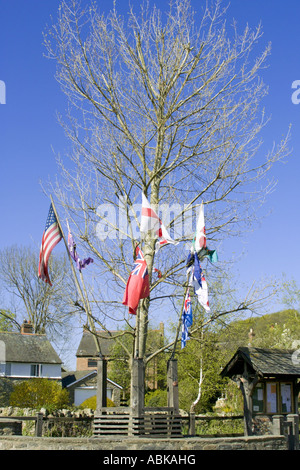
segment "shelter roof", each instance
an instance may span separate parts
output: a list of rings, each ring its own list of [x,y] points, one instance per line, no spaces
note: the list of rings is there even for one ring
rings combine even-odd
[[[300,360],[295,360],[294,350],[270,349],[246,347],[240,347],[222,371],[221,374],[224,377],[232,377],[236,375],[243,375],[244,367],[245,362],[249,366],[253,373],[257,374],[262,377],[285,376],[289,376],[300,377]]]

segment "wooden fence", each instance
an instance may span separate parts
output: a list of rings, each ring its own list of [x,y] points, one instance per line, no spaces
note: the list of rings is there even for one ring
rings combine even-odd
[[[182,416],[174,415],[171,408],[147,408],[145,413],[140,417],[132,417],[130,413],[130,408],[121,407],[119,408],[105,408],[101,415],[93,417],[64,417],[44,416],[41,412],[34,416],[0,416],[0,420],[9,418],[18,421],[35,421],[35,427],[34,433],[36,437],[46,436],[54,436],[67,437],[87,435],[93,435],[97,437],[108,435],[129,435],[145,437],[181,437],[185,435],[193,436],[198,435],[202,435],[197,432],[197,423],[209,423],[213,421],[224,422],[231,420],[243,420],[243,416],[216,416],[196,415]],[[227,432],[222,435],[229,435]],[[221,436],[222,432],[218,432]]]
[[[137,416],[133,415],[130,408],[124,407],[115,408],[115,407],[102,408],[101,414],[96,415],[94,419],[94,436],[99,437],[105,435],[126,435],[146,437],[182,437],[181,424],[181,416],[173,413],[173,408],[164,407],[160,408],[157,407],[153,408],[147,407],[141,415]]]

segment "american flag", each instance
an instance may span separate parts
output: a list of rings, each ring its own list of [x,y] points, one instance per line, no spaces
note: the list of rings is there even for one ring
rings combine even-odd
[[[42,239],[42,242],[40,250],[38,276],[44,281],[52,285],[49,277],[48,270],[48,261],[52,251],[62,238],[62,235],[54,212],[52,204],[51,204],[45,228]]]

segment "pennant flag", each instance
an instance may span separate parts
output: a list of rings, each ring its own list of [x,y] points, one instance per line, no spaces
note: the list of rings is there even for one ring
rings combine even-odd
[[[70,254],[72,258],[75,262],[78,270],[81,272],[81,270],[91,263],[93,263],[93,259],[89,257],[82,260],[79,258],[77,252],[75,243],[72,235],[69,229],[68,236],[68,246]]]
[[[149,231],[153,231],[156,236],[157,236],[158,240],[156,244],[156,252],[162,246],[169,243],[177,245],[179,242],[175,242],[170,236],[167,230],[160,219],[157,214],[151,206],[145,195],[142,192],[142,208],[140,230],[141,233],[145,233]]]
[[[122,303],[129,307],[129,313],[136,314],[137,309],[140,299],[146,298],[150,295],[150,291],[149,276],[147,264],[142,252],[140,248],[136,246],[136,257],[133,269],[128,280]]]
[[[53,208],[52,204],[51,204],[42,238],[42,242],[40,250],[39,260],[38,275],[42,280],[52,286],[49,276],[48,269],[48,262],[52,251],[62,238],[62,235],[60,230],[58,224]]]
[[[210,262],[214,263],[218,261],[218,256],[216,250],[210,250],[207,248],[202,248],[198,254],[198,255],[200,258],[201,259],[205,257],[209,258]]]
[[[186,341],[190,339],[189,336],[188,328],[193,325],[192,306],[189,292],[188,288],[185,300],[183,313],[182,316],[182,329],[181,344],[181,348],[184,348],[186,345]]]

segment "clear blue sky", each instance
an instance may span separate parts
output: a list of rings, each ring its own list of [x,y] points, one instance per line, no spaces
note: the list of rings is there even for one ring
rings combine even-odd
[[[0,193],[1,216],[0,249],[11,244],[40,244],[50,202],[42,193],[39,181],[55,177],[56,167],[52,147],[63,154],[68,144],[56,118],[56,111],[64,112],[66,106],[65,99],[54,77],[55,63],[43,57],[44,51],[42,34],[47,23],[51,23],[50,15],[56,16],[59,0],[0,0],[0,79],[6,83],[6,105],[0,105],[0,172],[1,176]],[[262,21],[264,33],[261,44],[272,43],[272,53],[268,61],[269,67],[264,73],[264,79],[270,88],[268,97],[264,101],[267,113],[272,115],[272,120],[262,135],[267,146],[271,147],[274,139],[277,143],[292,124],[292,153],[285,165],[280,165],[274,169],[274,176],[279,179],[276,191],[270,195],[265,208],[273,212],[253,234],[245,238],[237,245],[230,243],[224,255],[230,258],[234,249],[238,251],[244,246],[248,252],[237,267],[244,282],[251,282],[262,276],[276,276],[277,282],[281,282],[283,272],[300,282],[299,204],[300,196],[300,106],[292,103],[292,82],[300,79],[300,30],[299,26],[300,10],[300,0],[232,0],[227,14],[229,22],[235,16],[242,30],[247,21],[252,28]],[[114,4],[112,0],[98,1],[102,9],[107,10]],[[124,11],[128,1],[118,1]],[[192,0],[193,5],[196,10],[201,0]],[[158,1],[158,7],[163,8],[168,2]],[[137,4],[137,0],[130,1]]]

